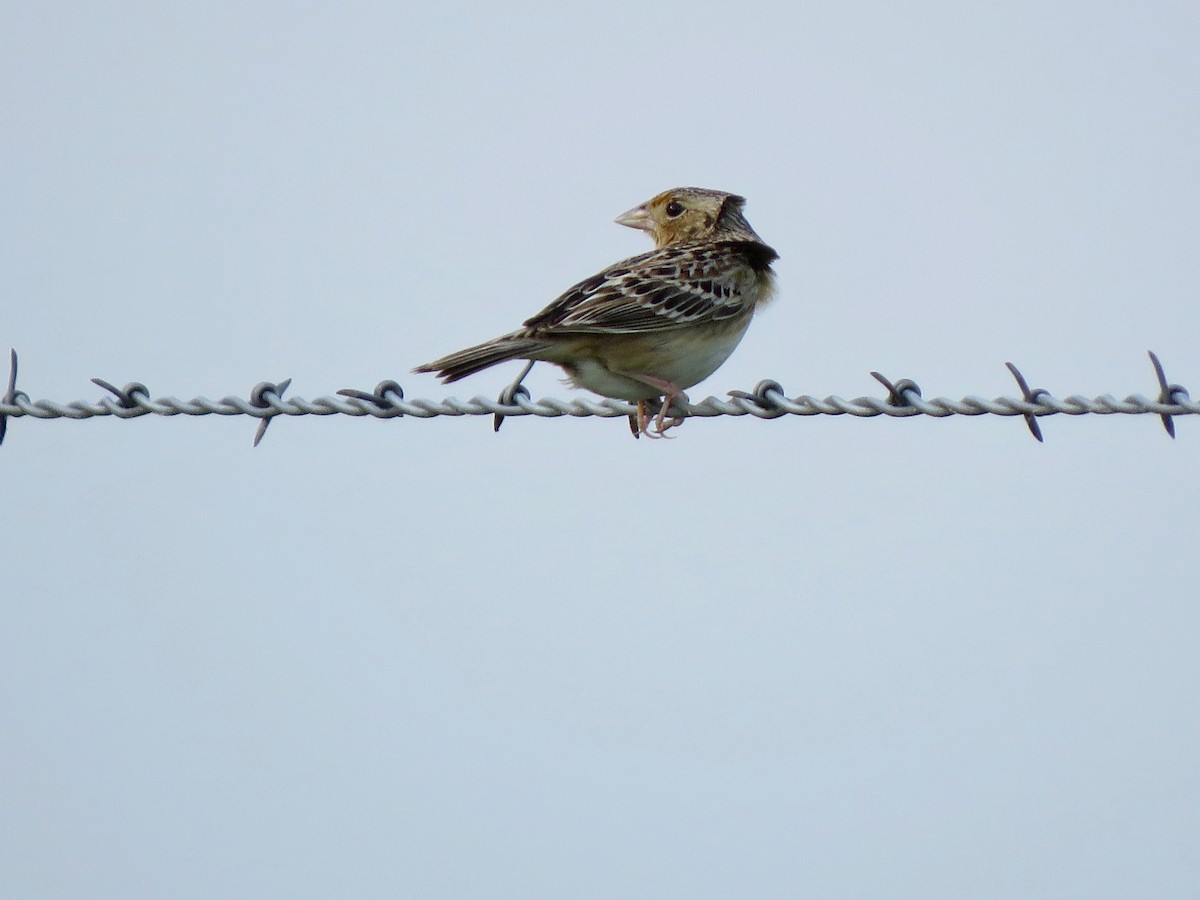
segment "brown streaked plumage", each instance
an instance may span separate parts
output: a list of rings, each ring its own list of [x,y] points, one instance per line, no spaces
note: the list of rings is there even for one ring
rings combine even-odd
[[[447,384],[509,359],[547,361],[562,367],[574,385],[602,395],[638,403],[638,432],[655,438],[680,421],[665,419],[672,402],[715,371],[738,345],[757,307],[770,300],[773,290],[772,262],[779,256],[757,236],[742,213],[744,199],[733,194],[697,188],[677,188],[661,194],[617,218],[617,223],[649,232],[657,249],[622,261],[572,287],[516,331],[415,368],[415,372],[435,372]],[[652,430],[644,402],[660,397],[664,397]]]

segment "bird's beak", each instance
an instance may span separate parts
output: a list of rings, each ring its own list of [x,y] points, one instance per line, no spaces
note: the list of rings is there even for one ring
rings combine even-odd
[[[626,212],[615,219],[616,223],[632,228],[647,231],[652,231],[651,216],[644,206],[638,206]]]

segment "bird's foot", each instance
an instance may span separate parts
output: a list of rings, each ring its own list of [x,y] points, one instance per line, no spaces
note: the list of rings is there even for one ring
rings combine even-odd
[[[635,437],[645,436],[650,439],[657,439],[662,436],[662,429],[660,424],[656,429],[652,428],[656,423],[655,414],[647,407],[647,401],[637,401],[637,412]]]
[[[670,438],[665,432],[671,428],[681,425],[685,417],[677,415],[667,419],[667,414],[677,399],[683,404],[689,403],[687,395],[682,391],[678,389],[664,396],[663,402],[658,414],[654,421],[654,436]],[[651,433],[647,431],[648,437]]]
[[[668,419],[667,414],[673,403],[680,398],[685,405],[688,401],[687,396],[679,386],[667,380],[651,376],[626,372],[617,372],[622,375],[648,385],[662,392],[663,401],[657,415],[647,409],[647,400],[638,400],[636,420],[631,416],[631,427],[636,437],[642,435],[652,439],[669,436],[664,432],[683,423],[683,417],[675,416]]]

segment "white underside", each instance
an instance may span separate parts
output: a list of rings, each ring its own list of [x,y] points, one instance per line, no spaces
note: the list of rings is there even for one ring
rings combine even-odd
[[[733,328],[716,340],[709,339],[699,343],[686,343],[682,349],[688,351],[671,358],[656,353],[654,371],[632,372],[627,374],[646,376],[673,384],[680,389],[687,389],[704,380],[723,364],[740,342],[750,321],[748,315],[741,329]],[[586,359],[573,361],[574,372],[570,379],[574,385],[607,397],[631,401],[649,400],[663,396],[664,390],[612,370],[597,360]]]

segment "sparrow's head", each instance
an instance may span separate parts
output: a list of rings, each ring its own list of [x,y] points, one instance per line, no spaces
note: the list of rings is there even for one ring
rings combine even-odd
[[[666,191],[616,218],[617,223],[648,232],[659,248],[686,241],[709,240],[734,240],[761,241],[742,214],[745,198],[730,193],[691,187],[683,187]]]

